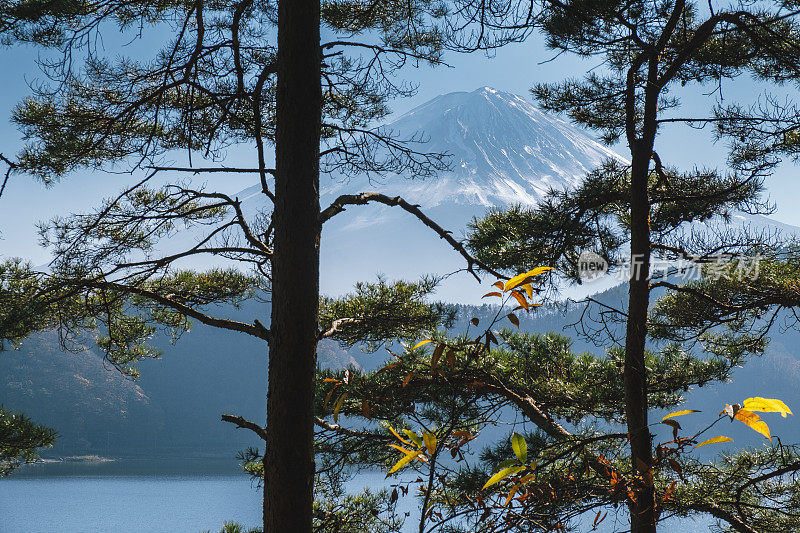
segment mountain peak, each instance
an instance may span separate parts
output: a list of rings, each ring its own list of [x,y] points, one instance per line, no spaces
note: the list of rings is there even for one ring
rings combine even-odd
[[[387,126],[402,137],[422,137],[426,140],[417,149],[429,152],[447,153],[451,169],[430,180],[414,180],[412,176],[392,177],[392,186],[411,201],[429,206],[451,203],[497,207],[515,204],[534,205],[552,188],[567,188],[577,185],[588,172],[609,158],[622,159],[617,154],[594,140],[578,128],[556,117],[543,112],[519,95],[484,86],[471,91],[454,92],[438,96],[406,113]]]

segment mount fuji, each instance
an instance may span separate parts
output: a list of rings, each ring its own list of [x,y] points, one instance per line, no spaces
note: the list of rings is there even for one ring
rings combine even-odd
[[[411,175],[393,174],[381,177],[345,179],[337,175],[321,176],[321,208],[327,207],[338,195],[372,191],[400,197],[419,205],[427,215],[458,238],[463,237],[469,222],[493,208],[504,208],[515,204],[534,205],[552,188],[566,189],[576,186],[589,171],[608,159],[624,159],[576,127],[554,116],[543,112],[520,96],[486,87],[470,92],[457,92],[439,96],[407,112],[385,127],[399,138],[424,138],[412,147],[418,151],[447,154],[448,170],[424,180]],[[428,273],[447,274],[465,267],[463,259],[420,222],[398,208],[370,205],[353,207],[330,220],[324,227],[321,254],[321,288],[325,294],[341,294],[350,290],[357,280],[374,280],[380,273],[391,279],[414,279]],[[440,287],[437,297],[456,302],[477,302],[480,290],[470,276],[463,272],[452,276]],[[238,192],[245,216],[254,217],[265,207],[259,185]]]
[[[422,135],[426,141],[415,148],[428,152],[449,154],[450,170],[428,180],[417,180],[412,176],[390,176],[381,185],[399,190],[406,199],[427,208],[447,204],[500,207],[516,204],[534,205],[552,188],[567,188],[576,186],[588,172],[607,159],[623,159],[615,153],[565,121],[541,111],[521,97],[487,87],[470,92],[457,92],[439,96],[413,109],[387,125],[387,129],[404,138]],[[365,180],[328,187],[327,193],[337,193],[343,188],[369,187]]]

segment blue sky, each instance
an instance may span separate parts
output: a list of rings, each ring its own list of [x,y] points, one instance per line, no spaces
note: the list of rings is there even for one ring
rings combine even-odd
[[[482,86],[489,86],[516,93],[530,100],[529,87],[538,82],[556,81],[569,77],[577,77],[598,66],[598,60],[582,60],[572,57],[562,56],[551,62],[544,62],[553,57],[553,52],[547,51],[536,36],[523,43],[510,45],[495,52],[491,58],[481,54],[460,55],[451,53],[445,58],[451,67],[405,69],[402,77],[419,84],[418,94],[411,98],[395,101],[392,106],[398,115],[440,94],[456,91],[470,91]],[[46,261],[47,253],[37,246],[35,223],[53,216],[89,210],[101,199],[119,190],[130,180],[130,176],[80,170],[49,189],[30,179],[20,176],[12,178],[0,202],[0,256],[19,256],[27,258],[38,264]],[[35,64],[37,50],[29,48],[13,48],[0,51],[0,70],[4,78],[0,88],[0,152],[9,155],[17,151],[22,143],[21,135],[8,120],[13,106],[28,93],[28,84],[42,78]],[[724,162],[724,148],[712,146],[708,134],[677,126],[664,130],[659,141],[662,159],[684,168],[695,166],[718,166]],[[793,207],[800,197],[800,183],[795,179],[799,168],[787,162],[767,184],[771,199],[777,203],[778,210],[773,217],[785,223],[800,225],[800,211]],[[723,87],[726,100],[750,103],[757,98],[761,88],[746,78]],[[704,97],[694,88],[682,97],[687,110],[707,108],[718,96]],[[235,192],[252,184],[246,177],[232,177],[218,188],[227,192]],[[229,152],[229,164],[247,161],[251,151],[244,149]],[[615,148],[626,157],[625,146],[621,145]]]

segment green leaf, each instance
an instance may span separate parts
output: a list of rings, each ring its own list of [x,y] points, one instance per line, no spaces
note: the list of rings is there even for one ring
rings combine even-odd
[[[511,458],[513,459],[508,459],[500,462],[499,464],[494,467],[493,472],[497,472],[501,470],[510,466],[519,466],[519,461],[515,458]]]
[[[408,429],[404,429],[403,431],[411,440],[416,446],[421,448],[423,446],[423,442],[422,441],[417,433],[413,431]]]
[[[514,467],[508,467],[501,470],[492,476],[484,485],[481,490],[484,490],[489,487],[497,483],[510,476],[522,471],[527,467],[523,466],[516,466]]]
[[[517,433],[513,433],[511,440],[513,450],[515,454],[521,463],[527,463],[527,444],[523,436],[522,436]]]

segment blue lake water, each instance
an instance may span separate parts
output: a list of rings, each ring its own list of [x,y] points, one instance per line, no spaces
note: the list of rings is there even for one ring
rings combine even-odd
[[[224,521],[236,521],[248,527],[259,525],[261,518],[261,492],[248,477],[240,472],[235,461],[215,459],[180,461],[148,460],[93,464],[59,463],[25,467],[8,478],[0,480],[0,533],[185,533],[218,532]],[[713,522],[709,520],[673,520],[662,524],[661,532],[706,533]],[[376,489],[384,485],[384,475],[377,472],[365,472],[348,483],[350,490],[359,491],[366,486]],[[415,530],[416,502],[411,495],[400,501],[400,510],[412,512],[403,530]],[[626,531],[624,521],[609,520],[597,529],[601,533]]]
[[[161,464],[157,461],[143,461],[132,466],[115,463],[95,465],[69,464],[52,464],[27,467],[0,482],[0,533],[199,533],[205,530],[218,532],[224,521],[233,520],[248,526],[259,525],[261,518],[261,494],[246,475],[237,472],[235,461],[205,461],[192,465]]]

